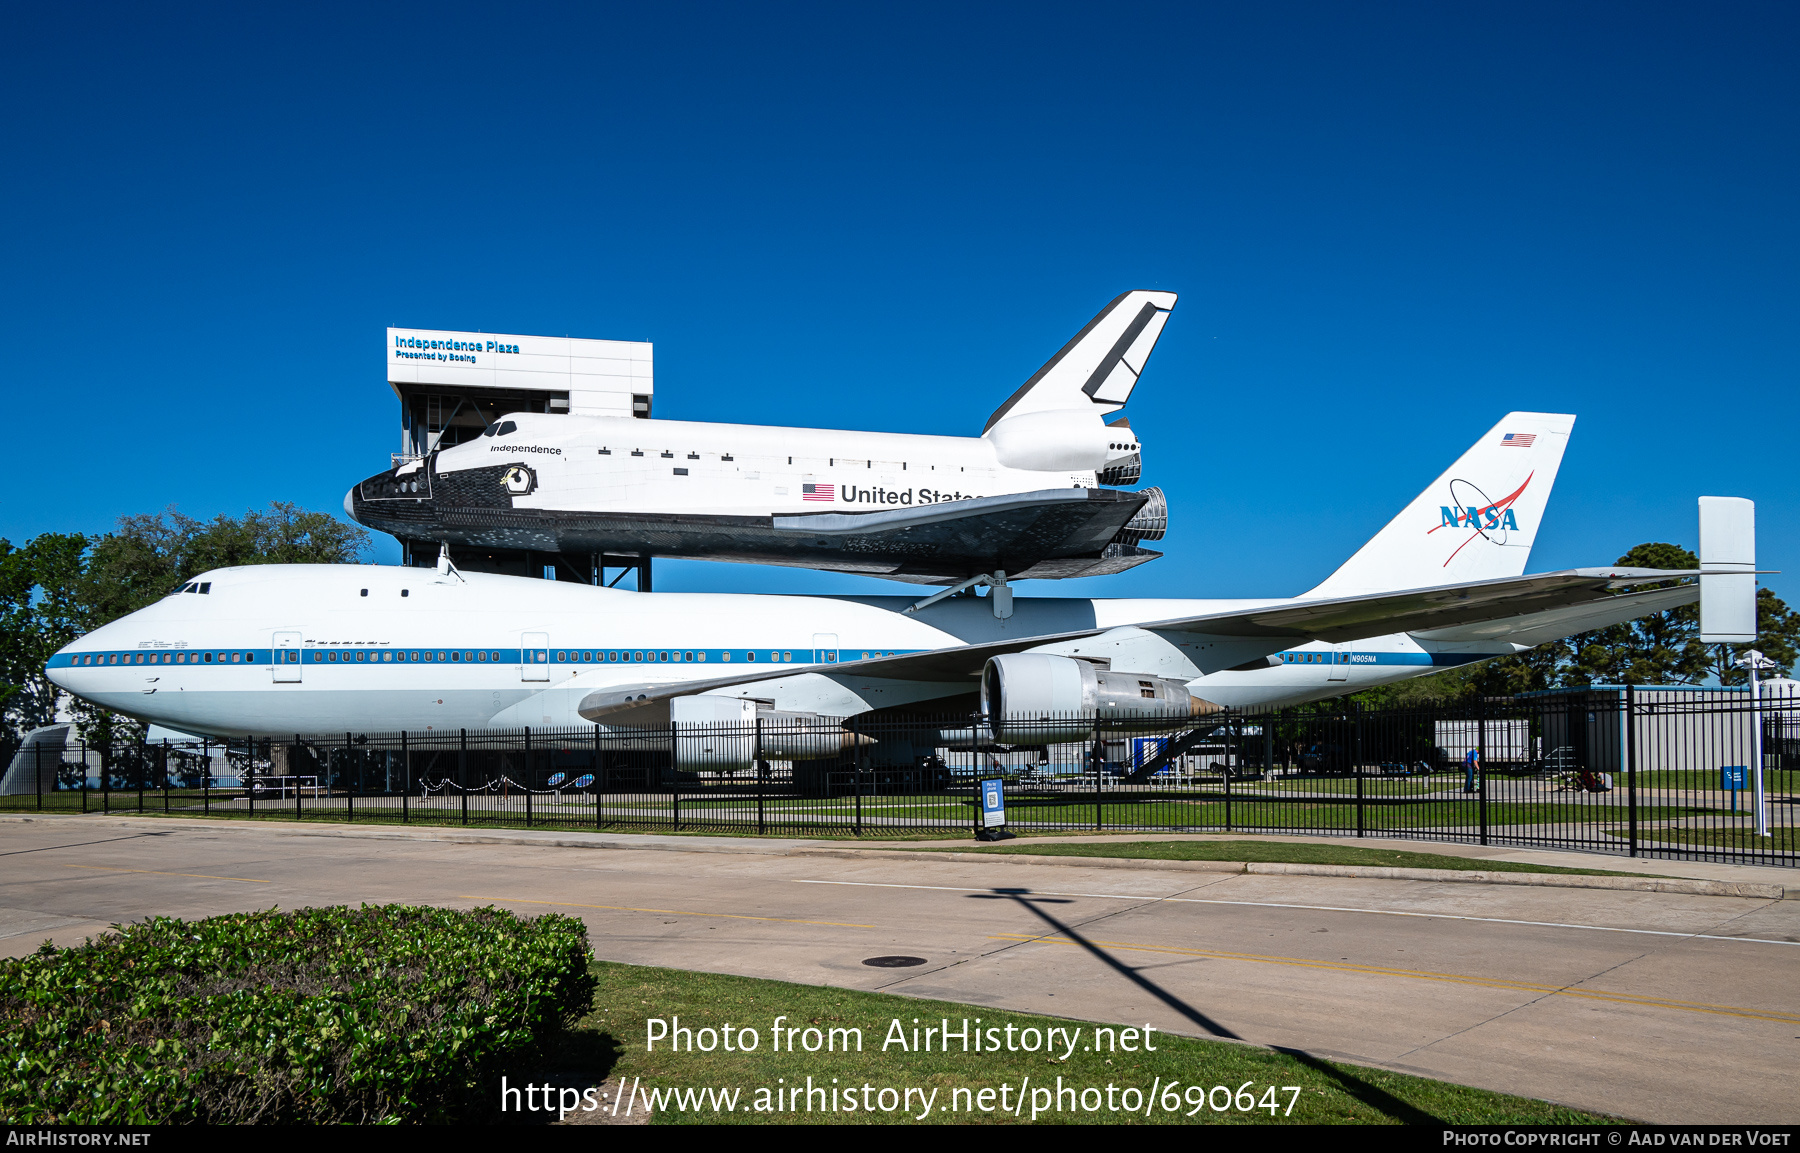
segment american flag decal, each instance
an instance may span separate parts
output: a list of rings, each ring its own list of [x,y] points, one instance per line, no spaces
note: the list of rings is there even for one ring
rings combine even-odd
[[[809,483],[802,485],[802,498],[806,501],[820,501],[829,502],[834,501],[835,486],[831,484],[815,484]]]
[[[1535,440],[1535,434],[1524,434],[1511,433],[1503,435],[1502,447],[1516,447],[1527,448],[1531,447]]]

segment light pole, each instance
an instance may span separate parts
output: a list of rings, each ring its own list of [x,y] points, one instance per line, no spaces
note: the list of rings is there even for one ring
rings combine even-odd
[[[1732,663],[1746,669],[1751,693],[1752,738],[1751,742],[1753,793],[1756,821],[1756,835],[1764,837],[1770,836],[1763,779],[1762,724],[1761,726],[1759,671],[1780,668],[1777,663],[1755,650],[1749,650]]]

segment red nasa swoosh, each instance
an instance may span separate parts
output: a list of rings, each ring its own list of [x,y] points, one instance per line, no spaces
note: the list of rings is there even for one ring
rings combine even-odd
[[[1491,512],[1508,508],[1525,491],[1535,474],[1535,469],[1519,487],[1511,494],[1477,510],[1477,517],[1482,517]],[[1478,537],[1484,537],[1485,533],[1478,527],[1474,527],[1472,534],[1448,556],[1441,567],[1446,567],[1465,546]],[[1452,527],[1441,524],[1428,530],[1427,536],[1443,527]]]

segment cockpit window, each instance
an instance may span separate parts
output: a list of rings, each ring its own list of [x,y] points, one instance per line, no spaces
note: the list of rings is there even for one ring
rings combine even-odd
[[[491,437],[495,436],[498,428],[498,422],[490,424],[486,427],[481,435],[484,437]]]
[[[504,436],[516,431],[517,427],[516,422],[508,420],[499,423],[495,435],[498,436]]]

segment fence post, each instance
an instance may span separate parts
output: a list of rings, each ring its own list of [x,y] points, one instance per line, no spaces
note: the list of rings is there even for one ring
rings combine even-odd
[[[143,810],[143,797],[148,755],[148,747],[145,735],[140,735],[140,742],[139,755],[137,759],[137,811],[141,814]]]
[[[757,822],[759,835],[766,833],[765,806],[765,778],[766,770],[762,757],[762,740],[763,720],[759,714],[754,723],[753,770],[757,783]]]
[[[670,770],[670,783],[672,806],[672,828],[678,832],[680,825],[678,767],[678,738],[677,723],[672,719],[669,726]]]
[[[533,821],[532,798],[532,785],[533,771],[532,767],[530,730],[528,726],[524,728],[523,774],[526,780],[521,784],[525,795],[525,821],[527,828],[531,827]]]
[[[163,811],[167,814],[169,810],[168,777],[169,744],[168,739],[164,737],[159,760],[159,771],[163,804]]]
[[[211,763],[210,752],[210,738],[203,738],[202,757],[202,775],[203,815],[210,815],[210,767]]]
[[[1625,698],[1625,711],[1629,824],[1628,829],[1628,855],[1636,858],[1639,854],[1638,801],[1637,788],[1637,750],[1635,716],[1635,686],[1627,684]]]
[[[1356,836],[1360,838],[1364,836],[1366,827],[1365,804],[1365,784],[1362,766],[1362,711],[1359,703],[1353,703],[1354,715],[1351,757],[1351,769],[1355,776],[1356,794]]]
[[[596,828],[603,826],[601,798],[606,788],[601,776],[600,724],[596,721],[593,726],[592,736],[591,773],[594,779],[595,817]]]
[[[1231,777],[1232,719],[1228,710],[1225,727],[1225,752],[1222,764],[1222,771],[1225,799],[1226,832],[1232,831],[1233,821],[1233,797]]]
[[[853,748],[853,780],[855,792],[854,799],[854,835],[860,837],[863,831],[862,824],[862,755],[860,741]]]
[[[467,733],[466,729],[461,729],[459,740],[458,779],[461,796],[462,824],[466,827],[468,823],[468,792],[466,779]]]
[[[88,812],[88,792],[87,779],[88,751],[86,739],[81,739],[81,763],[82,767],[80,784],[82,809],[83,814]]]
[[[401,733],[401,748],[403,763],[403,783],[402,808],[403,824],[409,823],[409,810],[411,781],[410,774],[410,759],[407,734],[403,729]]]
[[[38,811],[42,811],[43,805],[42,773],[42,741],[34,741],[33,745],[34,753],[34,775],[36,794],[36,807]]]
[[[354,797],[356,789],[356,776],[353,771],[353,750],[351,742],[351,733],[345,732],[345,771],[347,778],[346,796],[347,806],[347,823],[353,823],[354,817]]]
[[[1489,834],[1488,793],[1487,789],[1488,775],[1486,740],[1486,712],[1485,701],[1477,699],[1477,789],[1479,843],[1484,846],[1489,845]]]
[[[1097,718],[1095,722],[1094,741],[1090,757],[1093,767],[1095,782],[1095,829],[1097,833],[1103,830],[1103,811],[1102,778],[1105,763],[1104,750],[1104,743],[1098,727],[1099,723]],[[980,782],[978,772],[976,783],[979,797]],[[977,820],[980,820],[980,808],[977,804]]]
[[[103,803],[103,813],[110,813],[110,768],[115,758],[113,741],[111,733],[109,732],[101,754],[102,760],[101,770]]]
[[[298,769],[301,749],[301,738],[297,732],[294,736],[294,743],[289,759],[290,776],[293,778],[295,791],[295,818],[298,823],[303,819]]]
[[[254,738],[246,734],[246,757],[244,774],[241,779],[247,800],[248,816],[253,819],[254,815],[255,769],[254,765],[255,755],[255,747]]]

